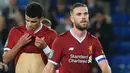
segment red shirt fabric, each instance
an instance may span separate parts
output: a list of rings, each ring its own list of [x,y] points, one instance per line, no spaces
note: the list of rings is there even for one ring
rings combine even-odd
[[[15,65],[17,63],[19,56],[23,53],[40,53],[42,57],[45,64],[47,63],[47,57],[43,51],[42,49],[39,49],[34,45],[35,39],[36,36],[40,38],[45,37],[45,41],[50,48],[52,44],[52,43],[56,37],[57,35],[57,34],[54,30],[50,29],[43,25],[41,29],[36,33],[32,32],[33,31],[29,31],[26,29],[26,25],[20,25],[22,26],[13,27],[9,33],[8,40],[7,38],[7,43],[5,47],[6,48],[12,49],[23,34],[27,33],[31,33],[29,34],[33,35],[33,41],[32,41],[28,44],[23,47],[18,53],[16,56],[15,61]]]
[[[50,62],[56,65],[59,64],[61,65],[58,67],[59,71],[59,73],[92,73],[92,61],[97,57],[101,55],[105,55],[104,54],[102,50],[102,47],[98,39],[92,35],[88,32],[87,33],[87,34],[85,38],[81,43],[75,38],[74,37],[70,32],[71,31],[68,31],[63,34],[57,37],[55,41],[54,41],[52,46],[52,50],[49,56],[49,62]]]

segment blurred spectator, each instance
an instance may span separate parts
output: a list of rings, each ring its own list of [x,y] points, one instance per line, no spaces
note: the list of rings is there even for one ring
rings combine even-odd
[[[23,9],[18,8],[15,13],[15,20],[16,24],[14,25],[18,26],[25,23],[25,10]]]
[[[42,21],[42,24],[46,25],[48,28],[51,28],[52,24],[50,20],[46,18]]]
[[[4,42],[3,43],[4,39],[3,41],[4,35],[3,37],[4,34],[3,33],[5,30],[6,25],[5,24],[5,18],[2,16],[0,16],[0,49],[3,48]]]
[[[90,22],[90,24],[92,20],[93,22],[93,18],[94,18],[96,13],[99,11],[103,10],[102,7],[101,7],[97,4],[97,0],[85,0],[85,2],[83,2],[87,5],[89,12]]]
[[[55,30],[56,30],[58,34],[60,34],[66,31],[71,29],[72,28],[72,24],[70,20],[70,15],[68,14],[66,14],[64,18],[64,23],[59,24],[56,28]]]
[[[109,47],[109,43],[113,40],[111,39],[115,39],[113,37],[113,33],[112,26],[110,21],[105,15],[103,11],[100,11],[96,13],[95,20],[92,25],[88,30],[89,31],[94,35],[99,38],[100,41],[104,49],[104,51],[106,54],[106,56],[109,56],[110,54]]]
[[[56,7],[55,9],[52,5],[51,7],[49,13],[50,11],[50,18],[49,19],[51,20],[52,24],[52,28],[55,29],[57,25],[59,25],[63,23],[64,23],[64,18],[66,13],[69,12],[69,8],[66,7],[65,2],[64,0],[58,0],[57,3]]]
[[[17,4],[19,8],[25,9],[27,5],[30,1],[31,0],[17,0]]]
[[[3,34],[3,39],[2,37],[4,44],[6,40],[8,35],[9,30],[14,26],[15,22],[14,18],[15,16],[15,12],[17,9],[18,8],[16,2],[18,0],[9,0],[9,6],[7,6],[7,7],[3,9],[2,14],[5,18],[6,26],[6,30],[4,31],[3,32],[2,36]]]

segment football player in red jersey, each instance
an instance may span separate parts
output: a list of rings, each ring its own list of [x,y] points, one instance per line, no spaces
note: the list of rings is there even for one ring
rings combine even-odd
[[[71,10],[70,13],[71,14],[70,18],[73,24],[73,28],[57,37],[55,41],[53,42],[52,46],[52,50],[49,56],[49,58],[48,62],[43,71],[43,73],[53,73],[56,67],[58,66],[58,73],[92,73],[92,66],[93,60],[96,60],[102,72],[103,73],[111,73],[111,69],[106,58],[104,53],[103,52],[102,47],[97,37],[96,37],[92,35],[87,31],[86,30],[88,26],[89,20],[88,8],[84,4],[80,3],[77,3],[73,5]]]
[[[43,16],[43,12],[42,7],[39,3],[33,2],[34,3],[30,3],[25,10],[25,12],[26,24],[21,25],[16,27],[13,27],[10,32],[4,49],[3,62],[7,64],[13,59],[15,59],[15,63],[16,67],[15,69],[16,73],[42,73],[42,71],[44,67],[47,63],[47,54],[52,50],[48,47],[51,47],[52,42],[53,42],[57,35],[57,33],[53,30],[49,28],[42,24],[42,22],[44,18],[41,16]]]

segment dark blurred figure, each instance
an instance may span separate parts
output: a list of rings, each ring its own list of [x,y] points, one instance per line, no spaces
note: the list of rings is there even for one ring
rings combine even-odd
[[[15,24],[16,22],[15,26],[17,26],[21,25],[25,23],[25,10],[23,9],[18,8],[15,13]]]
[[[90,23],[92,22],[94,17],[95,17],[95,14],[99,11],[103,10],[101,6],[98,5],[97,0],[85,0],[84,2],[87,6],[89,11]]]
[[[44,20],[43,18],[42,24],[46,25],[48,28],[51,28],[52,24],[50,20],[46,18]]]
[[[2,16],[0,16],[0,50],[4,47],[4,43],[2,38],[3,32],[4,31],[6,26],[5,23],[5,18]],[[0,53],[1,53],[1,52],[0,51]]]
[[[17,0],[9,0],[9,6],[3,9],[2,12],[2,16],[6,17],[5,18],[6,25],[6,29],[3,31],[2,36],[2,37],[4,44],[6,40],[8,35],[9,30],[14,26],[15,22],[14,17],[15,17],[15,13],[17,9],[18,8],[16,2],[17,4]]]
[[[91,25],[91,27],[87,30],[89,31],[94,35],[99,38],[100,41],[104,49],[103,49],[106,54],[107,57],[108,55],[108,58],[111,54],[111,52],[109,48],[109,43],[114,39],[113,34],[112,25],[108,18],[107,19],[107,15],[106,17],[103,11],[100,11],[96,13],[95,20]]]
[[[57,3],[56,7],[52,6],[51,7],[49,13],[50,11],[50,18],[48,19],[50,19],[52,23],[52,27],[54,30],[57,26],[58,25],[62,24],[63,22],[64,24],[64,18],[66,13],[69,12],[69,9],[66,5],[64,0],[58,0]]]
[[[0,16],[0,73],[7,73],[8,69],[8,66],[7,65],[3,63],[2,54],[3,56],[3,44],[1,40],[1,32],[4,28],[4,17]]]
[[[71,22],[69,13],[67,13],[64,18],[64,23],[59,24],[55,29],[56,30],[58,34],[60,34],[66,31],[71,29],[72,27],[72,22]]]

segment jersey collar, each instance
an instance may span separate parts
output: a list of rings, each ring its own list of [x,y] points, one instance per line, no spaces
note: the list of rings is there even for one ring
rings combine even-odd
[[[82,42],[85,38],[87,34],[87,30],[85,33],[83,37],[82,38],[78,38],[74,33],[72,29],[70,29],[70,32],[73,37],[77,40],[78,40],[78,42],[82,43]]]

